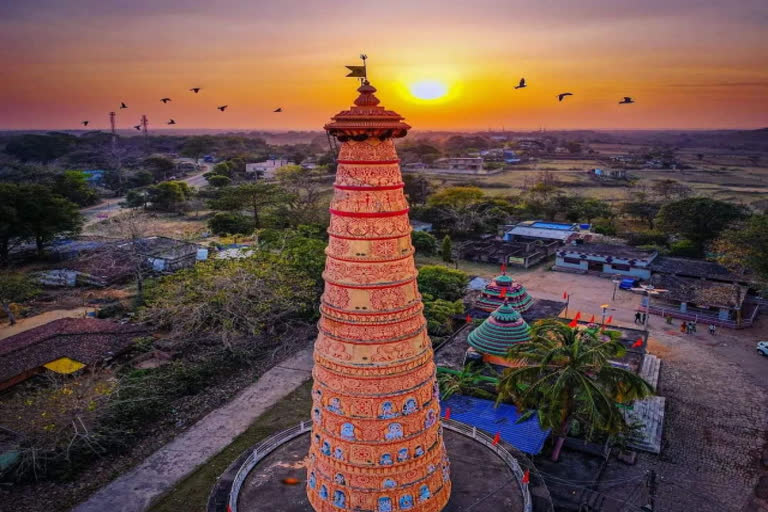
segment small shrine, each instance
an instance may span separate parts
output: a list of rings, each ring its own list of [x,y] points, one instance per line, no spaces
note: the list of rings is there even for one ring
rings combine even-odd
[[[503,304],[507,303],[518,312],[522,313],[528,310],[533,304],[533,299],[529,294],[524,286],[507,275],[505,266],[502,266],[502,274],[496,277],[487,285],[483,289],[479,298],[474,305],[476,309],[490,313],[494,311]]]
[[[515,308],[506,299],[480,326],[471,331],[467,339],[471,349],[481,354],[484,362],[504,366],[514,366],[514,361],[506,360],[506,354],[512,346],[530,341],[530,327]]]

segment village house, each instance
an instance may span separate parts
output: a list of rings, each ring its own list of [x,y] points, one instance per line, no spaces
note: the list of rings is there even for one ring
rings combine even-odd
[[[505,232],[503,239],[509,242],[532,241],[540,240],[545,241],[557,241],[563,244],[581,237],[581,230],[578,224],[552,222],[538,221],[526,221],[517,224]]]
[[[413,219],[411,219],[410,222],[411,227],[414,232],[424,232],[431,233],[433,230],[433,224],[431,223],[421,221]]]
[[[289,160],[281,159],[270,159],[262,162],[252,163],[246,163],[246,175],[255,179],[274,179],[277,169],[290,164]]]
[[[554,270],[586,273],[591,272],[612,275],[618,275],[645,280],[650,279],[651,275],[650,263],[659,255],[656,251],[642,250],[631,246],[590,243],[584,244],[571,244],[560,249],[557,254]]]
[[[3,339],[0,345],[0,390],[8,388],[37,374],[47,371],[65,374],[72,373],[84,367],[103,363],[126,351],[133,344],[133,339],[146,334],[146,330],[140,326],[90,318],[63,318]]]
[[[555,240],[506,241],[497,239],[490,239],[471,242],[461,248],[461,258],[471,261],[500,264],[505,263],[509,265],[521,267],[526,269],[543,261],[556,252],[561,244]]]

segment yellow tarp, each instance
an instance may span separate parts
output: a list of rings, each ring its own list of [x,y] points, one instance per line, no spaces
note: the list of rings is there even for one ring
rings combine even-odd
[[[69,374],[74,372],[84,367],[84,364],[66,357],[63,357],[56,360],[49,362],[43,366],[48,369],[57,373],[64,374]]]

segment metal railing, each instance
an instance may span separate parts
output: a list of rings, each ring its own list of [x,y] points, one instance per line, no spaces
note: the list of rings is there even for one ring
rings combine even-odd
[[[229,494],[228,504],[230,512],[237,512],[238,508],[238,500],[241,489],[244,482],[251,470],[263,459],[272,452],[283,444],[294,439],[311,430],[312,426],[312,421],[304,421],[299,424],[286,430],[284,430],[266,439],[256,446],[237,472],[233,481]]]
[[[243,463],[235,476],[229,494],[228,504],[230,512],[237,512],[239,495],[246,478],[253,468],[268,455],[283,444],[290,441],[311,430],[312,426],[312,421],[305,421],[300,424],[278,433],[266,439],[254,448],[252,452]],[[500,457],[504,463],[508,466],[515,476],[523,499],[523,512],[532,512],[532,502],[528,484],[523,483],[524,472],[514,456],[500,444],[495,444],[492,438],[480,431],[475,427],[451,419],[442,419],[442,425],[446,429],[473,439],[487,447]]]
[[[532,502],[528,484],[523,483],[524,472],[514,456],[500,444],[494,444],[493,439],[475,427],[454,420],[446,419],[442,419],[442,424],[444,428],[471,438],[484,445],[498,455],[510,469],[515,476],[523,499],[523,512],[532,512]]]

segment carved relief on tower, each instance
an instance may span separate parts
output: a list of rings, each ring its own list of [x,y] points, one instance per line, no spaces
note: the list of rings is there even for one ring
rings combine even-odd
[[[429,438],[434,439],[437,434],[437,406],[430,406],[407,416],[402,416],[388,420],[356,418],[352,422],[350,418],[334,415],[324,415],[321,422],[315,422],[315,432],[320,434],[322,438],[331,441],[331,445],[342,444],[346,441],[353,442],[375,443],[374,447],[385,449],[391,445],[406,443],[412,441],[424,441]]]
[[[315,349],[322,354],[323,358],[341,364],[360,365],[364,366],[395,361],[405,361],[412,360],[422,355],[430,346],[430,342],[424,330],[409,338],[389,343],[355,343],[339,341],[320,333],[315,344]]]
[[[409,258],[383,263],[351,262],[342,261],[329,258],[326,263],[325,271],[323,277],[328,281],[340,284],[384,284],[414,279],[417,274],[413,260]]]
[[[322,317],[319,323],[319,330],[328,336],[339,339],[358,340],[366,342],[375,343],[383,341],[392,341],[398,338],[409,335],[414,335],[426,328],[424,317],[419,314],[415,314],[396,322],[381,324],[374,327],[364,325],[335,321],[327,317]]]
[[[398,164],[348,164],[340,163],[337,167],[335,185],[342,186],[365,187],[386,187],[402,185],[402,181],[401,172]]]
[[[401,188],[394,190],[377,191],[351,190],[336,190],[332,199],[330,207],[333,210],[352,213],[374,213],[398,211],[402,211],[409,208]]]
[[[381,312],[393,311],[405,308],[421,300],[414,281],[391,285],[380,288],[348,288],[334,284],[330,281],[326,281],[325,290],[322,301],[330,306],[344,310],[376,313]]]
[[[332,215],[328,232],[329,234],[349,238],[370,238],[395,237],[410,234],[411,230],[407,214],[405,214],[390,217],[378,218],[360,218]]]
[[[403,258],[414,253],[409,233],[396,235],[392,238],[351,240],[330,236],[329,244],[325,254],[337,259],[376,262]]]
[[[397,160],[397,156],[394,142],[391,138],[384,141],[374,138],[370,138],[362,142],[354,141],[349,141],[342,144],[338,156],[338,160],[343,161],[363,161],[367,162],[388,161]]]
[[[426,364],[419,365],[406,373],[399,371],[397,379],[387,378],[381,378],[361,377],[353,375],[346,375],[339,372],[344,368],[336,369],[322,366],[323,358],[315,354],[316,361],[321,361],[313,368],[313,377],[322,384],[324,390],[341,394],[348,394],[356,396],[373,395],[389,395],[420,387],[426,382],[434,383],[435,375],[435,366],[431,359],[431,354],[425,357]]]
[[[325,414],[331,414],[343,417],[357,417],[386,420],[407,416],[432,405],[433,401],[433,384],[429,381],[424,381],[415,387],[402,390],[388,395],[379,393],[374,397],[369,397],[350,394],[347,390],[316,383],[313,392],[313,404]],[[376,388],[375,384],[370,388]]]

